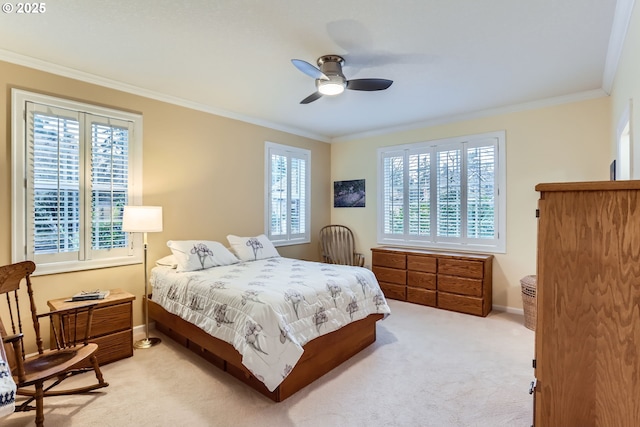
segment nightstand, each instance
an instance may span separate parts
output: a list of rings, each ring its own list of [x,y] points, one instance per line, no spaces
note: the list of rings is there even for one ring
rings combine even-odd
[[[113,289],[105,299],[99,300],[71,302],[69,297],[52,300],[48,301],[48,305],[51,310],[57,310],[71,308],[93,302],[97,304],[93,313],[90,341],[98,344],[97,358],[100,365],[119,360],[133,355],[133,312],[132,302],[136,299],[134,295],[120,289]],[[51,347],[55,346],[55,342],[51,342]]]

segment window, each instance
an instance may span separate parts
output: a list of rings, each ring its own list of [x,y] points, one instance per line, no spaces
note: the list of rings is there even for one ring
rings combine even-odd
[[[26,259],[33,260],[38,265],[37,274],[72,271],[141,262],[139,245],[129,241],[129,235],[121,230],[123,205],[140,204],[142,116],[18,90],[12,90],[12,144],[13,182],[12,257],[14,262]]]
[[[266,214],[265,223],[265,233],[276,246],[281,245],[305,243],[310,242],[310,164],[311,152],[307,150],[273,143],[265,142],[265,210]]]
[[[378,243],[434,248],[494,252],[505,252],[505,216],[504,131],[485,134],[382,148],[378,149],[378,167],[379,184]]]

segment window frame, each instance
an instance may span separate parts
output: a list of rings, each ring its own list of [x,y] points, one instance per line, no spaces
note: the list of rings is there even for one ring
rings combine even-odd
[[[378,162],[377,169],[378,176],[377,243],[384,245],[412,247],[440,250],[493,253],[506,253],[506,179],[505,130],[485,133],[405,144],[378,148],[377,158]],[[430,235],[418,235],[405,231],[401,233],[385,233],[385,157],[403,156],[403,206],[408,206],[409,189],[407,168],[409,155],[424,152],[430,153],[430,164],[434,159],[433,155],[448,148],[485,146],[495,144],[494,184],[494,221],[495,239],[486,240],[464,237],[467,227],[466,212],[461,213],[463,235],[459,237],[437,236],[437,197],[434,199],[437,189],[437,174],[435,168],[431,168],[429,181],[431,190],[430,208],[433,214],[429,216],[430,228]],[[407,220],[403,214],[404,230],[406,230]],[[466,201],[461,201],[461,210],[466,206]],[[466,190],[468,181],[461,188]],[[462,177],[466,177],[466,168]],[[467,192],[463,191],[465,200]],[[464,150],[462,158],[467,154]],[[462,163],[466,167],[466,160]],[[491,144],[486,143],[493,140]]]
[[[91,208],[91,152],[92,140],[90,136],[92,121],[85,122],[85,118],[95,117],[95,124],[103,124],[104,119],[128,125],[128,164],[127,203],[131,205],[142,205],[142,138],[143,122],[142,115],[52,96],[45,95],[12,88],[11,112],[12,170],[12,219],[11,252],[12,262],[19,262],[28,259],[34,260],[39,265],[34,275],[51,274],[141,263],[143,259],[142,238],[141,233],[127,233],[125,248],[93,250],[91,246],[92,213]],[[79,250],[75,256],[70,256],[66,253],[48,254],[34,254],[33,231],[29,231],[33,223],[28,218],[29,209],[32,204],[29,199],[30,190],[28,173],[34,173],[27,166],[29,148],[31,143],[27,134],[29,130],[28,109],[32,103],[55,110],[65,110],[80,117],[80,157],[78,163],[80,169],[79,198],[80,231]]]
[[[264,226],[265,234],[275,246],[284,246],[310,243],[311,239],[311,195],[310,191],[311,187],[311,151],[307,149],[265,141],[265,199],[264,203],[265,209],[265,221]],[[305,176],[304,189],[305,193],[304,208],[304,218],[305,224],[304,233],[291,233],[290,209],[288,210],[286,219],[287,229],[284,235],[278,235],[274,234],[271,225],[272,199],[271,195],[272,191],[272,165],[271,158],[272,154],[277,154],[286,157],[289,166],[292,158],[302,159],[306,162],[305,169]],[[291,193],[292,178],[290,172],[290,168],[287,168],[287,197],[289,198]]]

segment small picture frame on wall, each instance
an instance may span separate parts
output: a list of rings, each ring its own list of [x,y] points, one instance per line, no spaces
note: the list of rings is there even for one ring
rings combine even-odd
[[[365,179],[357,179],[359,180],[334,181],[334,207],[365,207]]]
[[[610,165],[610,180],[614,181],[615,179],[616,181],[616,160],[613,160]]]

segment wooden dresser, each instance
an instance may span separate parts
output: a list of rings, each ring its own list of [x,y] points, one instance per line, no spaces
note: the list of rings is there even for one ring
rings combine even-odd
[[[93,302],[97,303],[92,320],[90,341],[98,344],[97,358],[100,365],[122,359],[133,355],[133,318],[132,303],[136,296],[119,289],[110,290],[109,296],[102,300],[70,302],[68,297],[48,301],[48,305],[51,310],[56,310],[70,308]],[[55,341],[50,344],[55,347]]]
[[[640,181],[605,181],[579,183],[539,184],[535,189],[540,192],[539,207],[537,261],[537,314],[535,352],[534,423],[536,427],[559,426],[639,426],[640,420]]]
[[[386,247],[372,248],[372,269],[386,297],[485,317],[492,309],[492,267],[493,255],[448,252]]]

